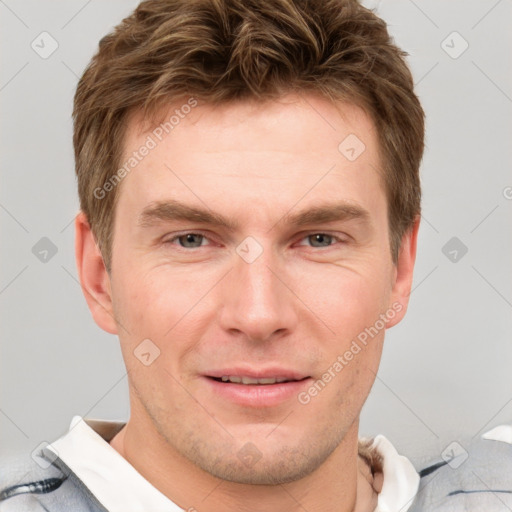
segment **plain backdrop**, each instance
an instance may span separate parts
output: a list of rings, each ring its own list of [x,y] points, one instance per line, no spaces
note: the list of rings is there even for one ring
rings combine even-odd
[[[407,51],[418,93],[427,114],[427,146],[421,172],[424,195],[418,257],[409,312],[402,324],[388,331],[379,375],[361,415],[360,434],[368,437],[382,433],[420,468],[425,458],[437,457],[454,439],[462,444],[499,424],[512,423],[512,269],[512,173],[512,60],[511,1],[386,0],[366,3],[387,21],[397,44]],[[132,0],[51,0],[0,1],[2,62],[0,79],[1,159],[0,220],[1,232],[0,299],[1,318],[0,361],[0,457],[19,452],[29,453],[43,441],[50,442],[67,431],[72,415],[127,420],[129,413],[127,380],[117,338],[100,330],[91,319],[75,271],[73,220],[78,208],[72,149],[72,101],[77,81],[96,48],[99,40],[138,4]]]

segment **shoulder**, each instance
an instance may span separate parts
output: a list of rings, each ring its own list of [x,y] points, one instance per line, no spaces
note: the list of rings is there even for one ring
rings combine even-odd
[[[478,439],[470,442],[452,442],[442,453],[439,458],[433,460],[420,471],[420,486],[414,502],[408,512],[432,511],[443,512],[466,510],[483,510],[490,512],[512,509],[512,444],[494,439]]]
[[[11,456],[0,461],[0,512],[56,512],[72,510],[78,512],[103,512],[107,510],[102,507],[74,475],[62,465],[59,467],[55,460],[49,460],[43,452],[35,456],[25,455]]]

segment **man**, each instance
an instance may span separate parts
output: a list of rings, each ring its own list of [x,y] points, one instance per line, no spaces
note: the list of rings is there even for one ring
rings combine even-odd
[[[74,143],[81,210],[76,219],[76,258],[82,288],[95,322],[105,331],[118,335],[129,378],[131,415],[126,424],[74,417],[69,433],[42,450],[40,467],[2,487],[1,510],[188,511],[282,510],[339,511],[409,510],[419,487],[419,475],[382,435],[370,440],[358,439],[359,414],[376,377],[386,329],[398,323],[406,312],[411,286],[420,213],[419,167],[423,150],[424,118],[403,53],[391,41],[384,22],[354,0],[310,1],[148,0],[100,42],[99,50],[79,82],[74,105]]]

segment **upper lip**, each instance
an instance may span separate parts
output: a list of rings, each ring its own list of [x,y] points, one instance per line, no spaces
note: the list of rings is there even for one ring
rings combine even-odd
[[[310,376],[303,373],[293,370],[280,367],[273,367],[256,369],[252,368],[233,367],[217,370],[211,370],[205,374],[207,377],[220,378],[227,376],[248,377],[257,379],[272,378],[276,378],[290,380],[301,380]]]

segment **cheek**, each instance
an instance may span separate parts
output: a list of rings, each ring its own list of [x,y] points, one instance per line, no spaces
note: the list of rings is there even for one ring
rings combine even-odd
[[[166,368],[179,373],[180,361],[194,346],[201,337],[204,326],[212,322],[211,314],[215,311],[209,302],[211,298],[206,294],[216,281],[205,276],[198,275],[197,270],[192,276],[189,269],[172,269],[161,266],[145,271],[127,270],[123,275],[123,280],[117,281],[113,284],[114,309],[117,322],[124,327],[119,329],[119,336],[124,354],[128,356],[128,360],[133,360],[132,354],[143,341],[149,339],[160,349],[159,362],[165,362]]]
[[[338,342],[338,349],[342,348],[345,344],[356,337],[363,330],[373,325],[387,306],[391,290],[386,270],[376,271],[377,266],[369,263],[356,269],[331,264],[327,265],[309,265],[309,269],[297,269],[295,277],[299,290],[298,294],[311,311],[324,323],[329,327],[333,336]]]
[[[183,360],[200,336],[193,324],[194,313],[201,310],[201,304],[197,302],[204,293],[197,287],[190,286],[193,280],[184,278],[177,273],[170,274],[161,268],[159,272],[154,269],[150,272],[125,272],[125,280],[116,282],[113,291],[116,319],[125,328],[119,330],[120,343],[124,361],[129,372],[132,385],[145,404],[153,409],[153,414],[159,415],[164,414],[165,410],[159,411],[160,405],[172,400],[174,410],[180,410],[184,405],[179,382],[184,371]]]
[[[177,273],[170,274],[169,272],[153,270],[147,273],[132,271],[125,272],[122,282],[117,283],[113,292],[116,309],[119,314],[118,320],[126,322],[129,331],[144,335],[150,334],[161,336],[171,328],[176,321],[186,313],[187,307],[197,294],[193,279],[185,282],[184,278]],[[141,332],[147,329],[149,332]]]

